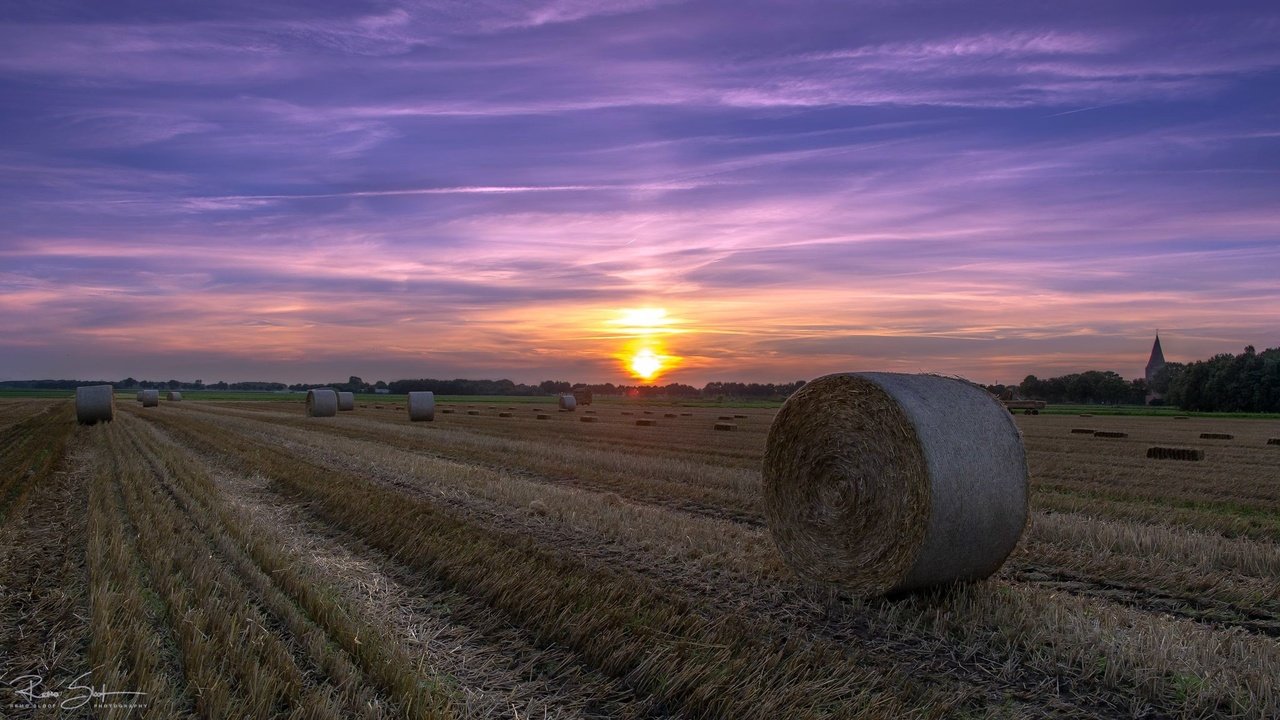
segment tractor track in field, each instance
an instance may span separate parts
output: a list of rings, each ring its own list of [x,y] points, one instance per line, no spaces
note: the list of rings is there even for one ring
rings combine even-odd
[[[1128,703],[1113,691],[1089,682],[1079,682],[1020,664],[1011,670],[1008,657],[986,648],[957,647],[935,637],[891,631],[858,611],[847,611],[847,603],[823,591],[797,584],[758,584],[727,570],[692,573],[686,564],[637,552],[636,548],[575,533],[560,525],[509,512],[487,503],[431,495],[419,486],[386,479],[363,477],[422,497],[432,503],[444,505],[469,523],[501,533],[530,538],[540,545],[605,568],[621,569],[687,597],[700,599],[708,613],[756,617],[763,625],[785,634],[801,633],[839,643],[854,643],[875,655],[887,668],[911,667],[917,674],[943,676],[981,692],[990,703],[998,704],[1012,698],[1041,717],[1129,717]],[[315,461],[312,453],[245,436],[245,445],[267,445],[319,468],[330,467],[326,461]],[[334,528],[331,536],[354,551],[364,545],[360,540]],[[241,462],[230,451],[222,453],[223,461]]]
[[[1010,559],[1001,572],[1001,576],[1025,585],[1108,601],[1154,614],[1166,614],[1222,628],[1237,628],[1250,633],[1271,637],[1280,637],[1280,617],[1273,613],[1224,601],[1170,592],[1135,584],[1114,581],[1069,568],[1047,566]],[[346,428],[275,422],[258,417],[243,417],[243,419],[318,433],[328,433],[392,448],[403,453],[475,466],[538,483],[602,493],[612,493],[638,503],[704,519],[730,522],[757,529],[767,527],[764,517],[756,511],[669,497],[656,490],[649,490],[637,484],[611,483],[564,475],[550,475],[518,466],[490,462],[407,446],[384,437],[345,432]],[[410,492],[421,491],[414,483],[401,480],[385,480],[395,487]]]

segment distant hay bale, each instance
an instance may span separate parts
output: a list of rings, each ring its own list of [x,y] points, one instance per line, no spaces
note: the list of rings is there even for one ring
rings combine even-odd
[[[744,414],[735,414],[733,417],[736,419],[746,419],[748,416]]]
[[[773,539],[788,565],[802,578],[840,586],[865,597],[985,578],[998,570],[1018,542],[1028,520],[1028,474],[1026,454],[1017,425],[1001,403],[983,388],[947,377],[890,373],[844,373],[817,378],[787,399],[770,426],[762,471],[762,505]]]
[[[536,420],[545,420],[549,419],[549,415],[545,414],[540,414],[536,415]]]
[[[499,412],[498,415],[501,418],[508,418],[512,417],[513,414],[510,412]]]
[[[434,421],[435,407],[434,393],[430,391],[415,391],[409,393],[407,403],[409,419],[414,422],[423,421]]]
[[[136,394],[136,399],[138,402],[142,402],[143,398],[143,392],[145,391],[139,390]]]
[[[634,422],[636,426],[654,426],[657,424],[656,420],[650,419],[638,419]]]
[[[467,414],[471,416],[476,416],[480,414],[481,413],[477,410],[469,410],[468,409]]]
[[[731,421],[736,418],[732,415],[721,415],[716,419],[724,421]]]
[[[182,396],[181,392],[175,391],[168,391],[166,400],[171,401],[182,401]]]
[[[355,408],[355,400],[353,392],[337,392],[338,411],[353,411]]]
[[[1200,439],[1225,440],[1233,440],[1235,435],[1223,433],[1200,433]]]
[[[645,410],[644,409],[643,414],[647,415],[651,415],[655,413],[654,412],[650,410]]]
[[[664,413],[663,417],[666,418],[676,418],[679,416],[675,413]]]
[[[597,411],[588,409],[583,411],[585,414],[589,414],[592,415],[597,413],[595,412]]]
[[[306,398],[306,413],[308,417],[332,417],[336,416],[338,405],[337,391],[326,388],[308,390]]]
[[[1183,416],[1174,416],[1173,419],[1178,420],[1186,420],[1190,419],[1189,416],[1181,415]]]
[[[679,414],[683,417],[690,417],[694,414],[691,412],[683,412]]]
[[[75,406],[76,416],[78,424],[93,425],[99,422],[111,422],[114,418],[115,400],[114,389],[112,385],[77,386],[75,396]]]
[[[1083,418],[1091,418],[1094,416],[1091,414],[1081,414],[1077,416]]]
[[[714,430],[721,431],[736,431],[737,425],[732,423],[726,422],[718,422],[714,424]]]
[[[383,407],[384,406],[375,404],[374,407],[374,409],[383,409]]]
[[[571,394],[564,394],[559,396],[558,405],[559,409],[565,411],[575,411],[577,404],[577,399]]]
[[[1280,445],[1280,438],[1269,438],[1267,441],[1267,445]]]
[[[633,416],[634,414],[633,412],[629,411],[622,411],[621,414],[623,416]]]
[[[140,393],[141,397],[140,399],[143,407],[156,407],[159,403],[159,391],[155,389],[147,389],[149,390],[144,390]]]
[[[1106,431],[1094,431],[1094,437],[1109,438],[1128,438],[1128,433],[1124,432]]]
[[[455,410],[450,408],[446,408],[441,410],[442,415],[443,414],[452,414],[456,411]]]
[[[1083,428],[1074,428],[1069,431],[1073,434],[1088,434],[1092,435],[1095,431],[1091,429]]]
[[[1146,457],[1150,459],[1168,459],[1190,461],[1201,461],[1204,457],[1204,450],[1185,448],[1178,448],[1158,447],[1148,447]]]
[[[598,416],[583,415],[578,418],[582,422],[594,423],[599,421]]]

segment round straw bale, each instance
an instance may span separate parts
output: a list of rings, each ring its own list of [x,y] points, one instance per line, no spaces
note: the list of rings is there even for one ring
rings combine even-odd
[[[1199,437],[1202,439],[1227,440],[1234,439],[1234,435],[1225,433],[1201,433]]]
[[[159,403],[159,391],[155,389],[148,389],[141,392],[141,401],[143,407],[156,407]]]
[[[113,385],[97,385],[76,387],[75,406],[77,422],[81,424],[92,425],[100,421],[109,422],[114,418],[115,399]]]
[[[306,398],[306,409],[308,417],[332,417],[336,416],[338,405],[337,391],[327,388],[316,388],[308,391]]]
[[[144,391],[140,390],[136,392],[136,400],[140,403],[143,399],[143,392]]]
[[[435,407],[434,393],[430,391],[409,392],[407,406],[410,421],[434,421]]]
[[[181,392],[175,391],[168,391],[166,399],[169,401],[182,401],[182,396]]]
[[[578,418],[582,422],[586,422],[591,423],[598,422],[599,418],[596,416],[583,415]]]
[[[763,466],[763,509],[775,542],[788,565],[802,578],[838,585],[867,597],[983,578],[998,570],[1019,539],[1028,520],[1028,473],[1025,450],[1017,426],[1002,404],[981,387],[947,377],[890,373],[847,373],[824,376],[807,384],[784,403],[769,429]]]
[[[656,420],[650,419],[638,419],[635,421],[635,425],[640,426],[652,426],[656,425]]]
[[[536,420],[545,420],[549,419],[549,415],[545,414],[540,414],[536,415]]]
[[[353,411],[355,408],[355,400],[353,392],[337,392],[338,411]]]
[[[558,406],[561,410],[570,411],[575,411],[577,403],[575,396],[569,394],[559,396]]]
[[[724,422],[718,422],[714,424],[714,430],[721,431],[736,431],[737,425],[732,423]]]

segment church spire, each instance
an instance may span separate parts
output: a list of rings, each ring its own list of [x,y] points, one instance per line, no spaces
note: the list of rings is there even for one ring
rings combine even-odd
[[[1165,365],[1166,361],[1162,349],[1158,333],[1157,332],[1149,360],[1146,367],[1146,376],[1149,381],[1161,367]]]

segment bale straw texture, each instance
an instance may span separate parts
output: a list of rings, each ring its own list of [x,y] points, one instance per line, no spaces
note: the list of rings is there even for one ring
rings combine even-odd
[[[409,392],[407,406],[410,421],[434,421],[435,407],[434,393],[430,391]]]
[[[559,396],[558,406],[561,410],[570,411],[575,411],[577,403],[575,396],[569,394]]]
[[[1269,438],[1266,445],[1280,445],[1280,438]]]
[[[1234,439],[1234,435],[1223,433],[1201,433],[1199,437],[1202,439],[1227,440]]]
[[[144,391],[140,390],[136,392],[136,399],[138,402],[142,402],[143,398],[143,392]]]
[[[1157,446],[1148,448],[1146,457],[1152,459],[1168,459],[1192,461],[1199,461],[1204,459],[1204,450],[1185,448],[1170,448]]]
[[[159,391],[155,389],[149,389],[141,391],[141,401],[143,407],[156,407],[159,403]]]
[[[113,386],[109,385],[98,385],[76,387],[75,406],[77,422],[81,424],[92,425],[100,421],[109,422],[114,419],[115,400]]]
[[[337,392],[338,411],[352,411],[355,409],[354,392]]]
[[[181,392],[175,391],[168,391],[166,400],[171,401],[182,401],[182,396]]]
[[[309,390],[306,399],[306,413],[308,417],[332,417],[336,416],[338,405],[337,392],[331,389],[322,388]]]
[[[790,397],[777,414],[768,434],[763,470],[762,505],[775,542],[788,565],[802,578],[840,586],[860,595],[871,596],[984,578],[997,571],[1018,541],[1028,520],[1028,475],[1026,455],[1016,424],[1001,403],[985,390],[965,382],[940,376],[887,373],[844,373],[817,378]]]

